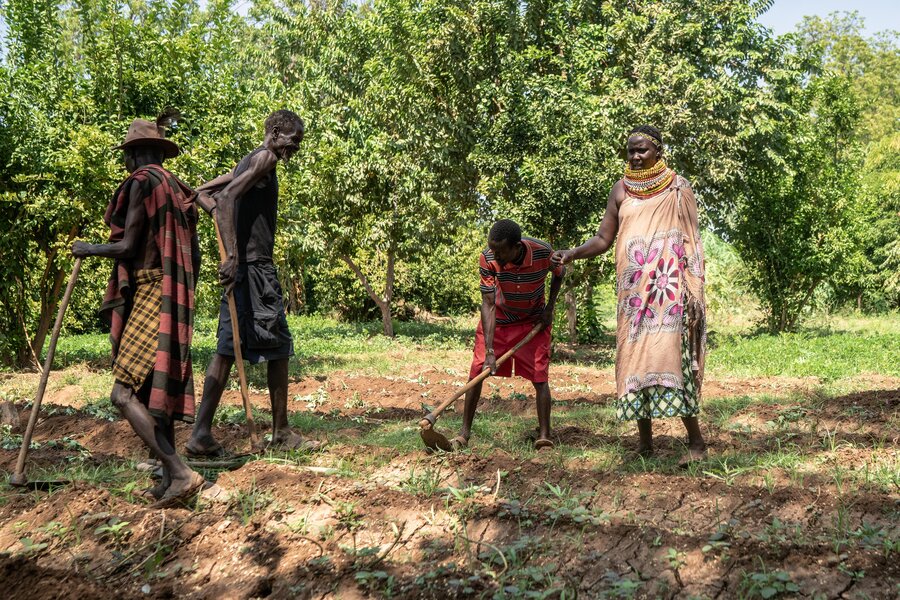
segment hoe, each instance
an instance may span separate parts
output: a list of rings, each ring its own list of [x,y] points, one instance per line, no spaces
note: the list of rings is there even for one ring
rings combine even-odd
[[[452,397],[442,403],[423,418],[419,423],[421,437],[427,448],[432,451],[439,450],[447,452],[452,451],[453,447],[447,437],[433,428],[437,419],[445,409],[471,389],[486,379],[491,375],[490,370],[486,369],[471,380]],[[537,323],[527,335],[512,348],[497,359],[496,363],[498,367],[534,338],[543,328],[543,323]]]

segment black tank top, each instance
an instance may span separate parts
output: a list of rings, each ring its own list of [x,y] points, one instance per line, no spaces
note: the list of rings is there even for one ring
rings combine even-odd
[[[239,262],[272,261],[277,218],[278,183],[276,170],[274,167],[270,172],[246,192],[239,202],[239,207],[236,213],[236,232]],[[265,149],[261,146],[245,157],[235,168],[233,173],[236,178],[249,168],[251,158]]]

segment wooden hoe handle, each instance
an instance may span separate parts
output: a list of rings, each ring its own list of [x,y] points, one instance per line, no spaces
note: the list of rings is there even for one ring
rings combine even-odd
[[[238,316],[233,291],[226,293],[227,302],[232,326],[233,345],[235,361],[239,378],[242,401],[247,423],[252,450],[258,446],[258,438],[252,413],[246,376],[242,355]],[[213,222],[218,244],[220,259],[223,263],[226,259],[227,255],[215,216],[213,216]]]
[[[24,469],[27,456],[40,408],[46,388],[65,312],[71,298],[76,283],[83,259],[82,257],[76,257],[64,295],[59,306],[56,320],[52,332],[39,384],[18,457],[14,472],[9,481],[14,485],[24,485],[26,481],[24,473]]]
[[[419,422],[420,428],[425,429],[431,428],[434,424],[438,416],[449,406],[468,391],[489,377],[491,373],[490,370],[485,368],[482,372],[472,379],[453,396],[438,406],[427,415]],[[498,367],[512,356],[520,349],[534,338],[543,328],[543,324],[539,321],[529,332],[529,333],[512,348],[502,355],[495,363]]]

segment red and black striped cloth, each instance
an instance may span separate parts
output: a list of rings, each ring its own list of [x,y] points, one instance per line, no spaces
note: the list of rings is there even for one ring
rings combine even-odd
[[[104,217],[111,230],[109,240],[112,244],[123,238],[128,207],[132,186],[140,185],[149,231],[158,246],[163,274],[159,331],[155,365],[152,373],[148,409],[153,415],[189,421],[193,420],[195,401],[190,347],[193,332],[195,277],[192,260],[192,239],[196,234],[198,212],[194,204],[195,197],[192,190],[159,165],[149,165],[136,170],[115,192]],[[99,312],[109,321],[112,358],[116,358],[123,331],[131,310],[135,286],[133,268],[129,261],[117,259]]]
[[[521,237],[526,250],[524,258],[520,265],[509,263],[501,267],[496,261],[489,247],[481,253],[479,262],[481,279],[480,288],[483,293],[495,292],[496,325],[504,325],[527,321],[535,321],[543,311],[545,304],[545,282],[547,274],[561,275],[563,266],[552,268],[550,260],[553,249],[547,242],[527,237]]]

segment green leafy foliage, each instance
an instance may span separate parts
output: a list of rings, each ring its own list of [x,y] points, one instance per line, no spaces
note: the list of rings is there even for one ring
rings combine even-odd
[[[620,175],[625,132],[637,123],[650,122],[666,132],[668,161],[694,184],[704,220],[735,247],[743,263],[729,258],[722,273],[710,273],[710,288],[745,280],[759,297],[770,330],[792,329],[825,288],[832,303],[864,298],[874,308],[898,306],[898,176],[892,160],[897,148],[897,37],[862,38],[860,21],[853,15],[805,22],[796,37],[776,39],[756,19],[772,2],[737,0],[700,5],[686,1],[518,2],[495,0],[253,1],[244,16],[228,0],[127,3],[8,0],[1,9],[5,25],[0,62],[0,228],[0,362],[18,365],[33,363],[43,348],[72,262],[67,249],[76,238],[99,242],[108,234],[101,218],[112,192],[125,175],[119,155],[110,151],[134,117],[152,118],[166,106],[178,107],[184,118],[169,134],[185,152],[166,166],[192,186],[226,172],[262,139],[261,122],[271,110],[288,106],[309,123],[302,151],[283,168],[276,259],[290,312],[334,313],[355,320],[381,319],[383,333],[394,335],[394,318],[469,313],[479,305],[475,261],[492,219],[515,217],[530,234],[559,247],[575,245],[593,232],[602,217],[609,189]],[[571,268],[566,289],[570,335],[589,342],[603,339],[594,291],[611,277],[610,256]],[[88,260],[65,324],[68,333],[101,330],[96,313],[110,268],[108,261]],[[204,259],[196,296],[199,315],[215,316],[221,298],[215,275],[217,252],[210,221],[204,217],[199,225]]]

